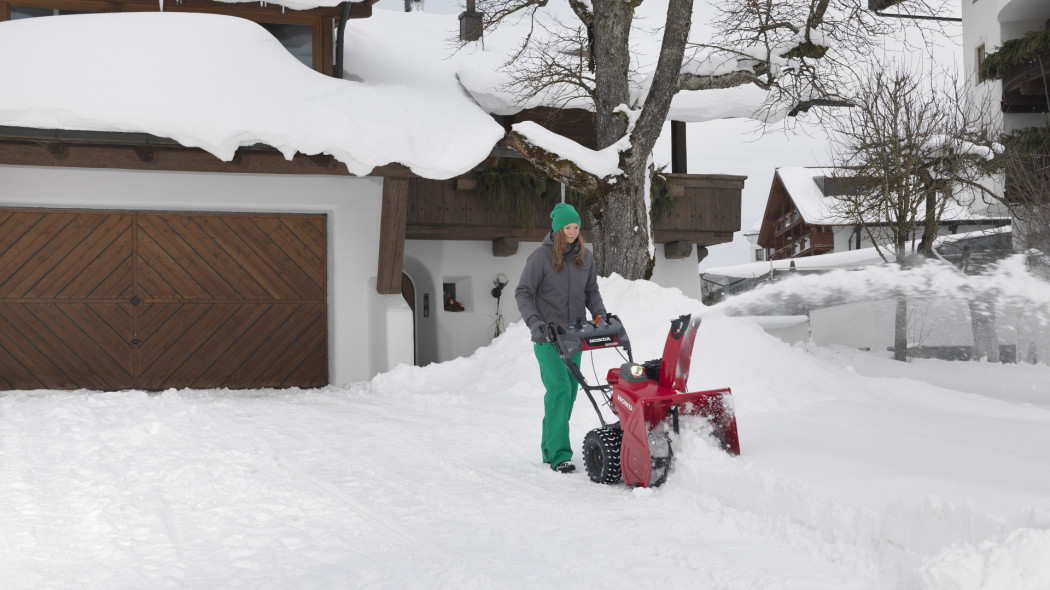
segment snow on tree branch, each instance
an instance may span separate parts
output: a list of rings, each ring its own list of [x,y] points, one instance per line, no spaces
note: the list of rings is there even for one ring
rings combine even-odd
[[[578,191],[592,193],[599,191],[602,185],[611,177],[622,174],[619,164],[621,145],[617,144],[601,150],[591,150],[565,137],[550,131],[533,122],[522,122],[514,125],[506,140],[508,145],[519,152],[553,178]]]

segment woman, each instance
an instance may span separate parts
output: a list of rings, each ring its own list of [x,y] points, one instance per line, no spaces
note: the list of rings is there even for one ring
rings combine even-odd
[[[592,254],[585,247],[580,236],[580,217],[574,207],[560,202],[551,211],[552,231],[529,257],[515,291],[515,297],[521,316],[530,328],[543,383],[546,389],[544,400],[545,413],[542,425],[541,450],[543,461],[560,473],[575,472],[569,438],[569,421],[579,387],[558,356],[553,344],[546,341],[547,323],[569,324],[586,317],[586,309],[595,317],[607,313],[598,289],[596,270]],[[571,360],[578,364],[582,355],[578,354]]]

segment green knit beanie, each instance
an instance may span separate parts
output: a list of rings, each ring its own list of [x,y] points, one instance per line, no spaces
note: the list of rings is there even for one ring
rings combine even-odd
[[[550,215],[552,222],[552,231],[557,231],[571,223],[581,224],[581,219],[575,208],[571,205],[567,203],[557,203],[554,207]]]

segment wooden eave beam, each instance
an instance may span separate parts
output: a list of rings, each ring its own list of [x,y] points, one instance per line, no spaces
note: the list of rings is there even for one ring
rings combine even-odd
[[[202,172],[218,172],[280,174],[324,174],[352,176],[345,165],[331,156],[297,154],[289,161],[275,148],[261,144],[241,147],[231,161],[226,162],[201,149],[185,147],[170,139],[142,133],[97,132],[36,129],[0,126],[0,164],[18,165]],[[408,178],[416,176],[406,167],[399,164],[390,164],[373,169],[368,176]]]
[[[876,11],[881,11],[894,6],[905,1],[903,0],[869,0],[869,8]]]
[[[525,242],[541,242],[548,233],[550,229],[524,229],[519,226],[492,226],[482,227],[455,225],[426,224],[408,222],[405,232],[406,239],[417,240],[497,240],[510,238]],[[655,229],[654,234],[654,243],[663,244],[674,242],[687,242],[703,246],[731,242],[734,232],[726,231],[701,231],[665,230]],[[592,241],[592,232],[588,229],[582,229],[581,235],[586,243]]]
[[[304,17],[312,19],[325,16],[339,18],[342,6],[320,7],[304,10],[291,9],[277,4],[260,2],[221,2],[213,0],[183,0],[179,2],[165,2],[163,11],[168,12],[194,12],[215,13],[242,16],[251,20],[261,19],[265,22],[287,22],[293,19],[302,21]],[[95,12],[111,12],[111,3],[103,0],[18,0],[14,5],[35,8],[54,8],[68,10],[83,10]],[[160,11],[160,3],[152,0],[124,0],[119,4],[124,12]],[[351,2],[350,18],[366,18],[371,16],[373,6],[377,0],[367,0],[362,2]]]

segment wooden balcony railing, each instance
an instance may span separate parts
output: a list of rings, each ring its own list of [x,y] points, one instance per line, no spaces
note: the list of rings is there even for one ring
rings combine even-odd
[[[1010,113],[1043,113],[1050,112],[1050,98],[1047,94],[1047,88],[1050,84],[1050,50],[1007,69],[1003,78],[1003,90],[1002,111]]]
[[[471,177],[465,176],[458,179],[441,181],[413,178],[409,180],[406,239],[494,240],[502,238],[515,238],[527,241],[541,241],[549,230],[549,206],[538,204],[533,216],[534,223],[527,227],[510,210],[494,210],[478,195]],[[741,192],[746,177],[725,175],[667,174],[670,192],[675,199],[674,213],[654,220],[655,243],[687,242],[703,247],[731,241],[734,233],[740,229]],[[590,240],[590,228],[584,218],[583,233],[585,240]]]

